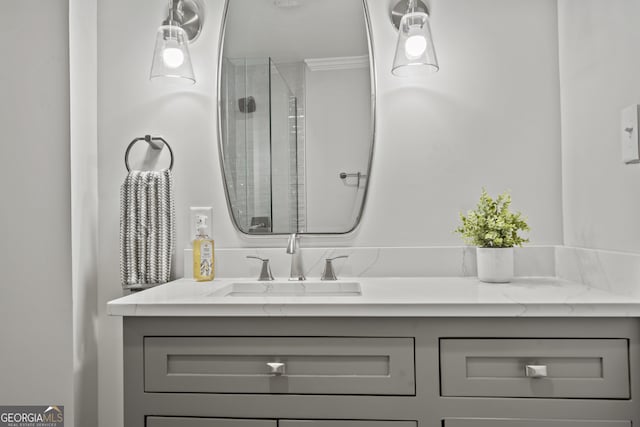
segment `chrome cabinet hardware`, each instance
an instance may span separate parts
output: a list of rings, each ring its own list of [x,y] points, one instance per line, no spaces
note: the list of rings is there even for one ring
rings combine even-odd
[[[268,362],[267,365],[270,369],[270,373],[277,376],[282,375],[285,373],[285,367],[286,367],[285,363],[279,362]]]
[[[348,256],[346,255],[341,255],[343,256],[339,256],[331,258],[326,258],[326,261],[324,270],[321,277],[321,280],[337,280],[337,279],[333,265],[332,261],[336,259],[344,258],[348,258]]]
[[[547,367],[547,365],[525,365],[525,374],[527,377],[534,378],[543,378],[548,376]]]
[[[269,259],[265,259],[255,256],[246,256],[246,258],[252,259],[256,259],[262,261],[262,265],[258,281],[272,281],[275,279],[274,278],[271,272],[269,261]]]

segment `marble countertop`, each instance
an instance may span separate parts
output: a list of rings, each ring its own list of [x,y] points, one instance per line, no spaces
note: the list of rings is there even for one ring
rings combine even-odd
[[[640,298],[621,295],[563,280],[552,278],[520,277],[507,284],[482,283],[475,277],[359,278],[341,280],[341,282],[360,282],[362,289],[362,296],[227,296],[225,290],[234,282],[252,282],[256,279],[217,279],[211,282],[196,282],[190,279],[181,279],[108,302],[108,314],[116,316],[143,316],[284,317],[296,316],[311,317],[640,317]]]

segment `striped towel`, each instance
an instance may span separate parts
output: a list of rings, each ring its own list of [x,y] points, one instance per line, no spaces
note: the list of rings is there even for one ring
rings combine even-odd
[[[126,289],[144,289],[170,280],[172,259],[175,243],[175,211],[173,191],[173,179],[170,169],[160,171],[130,171],[122,184],[120,192],[120,250],[121,284]]]

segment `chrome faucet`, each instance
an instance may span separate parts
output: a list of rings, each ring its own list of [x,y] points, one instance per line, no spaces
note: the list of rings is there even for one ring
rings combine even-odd
[[[273,281],[274,279],[273,275],[272,275],[269,263],[269,259],[265,259],[255,256],[246,256],[246,258],[252,259],[256,259],[262,261],[262,265],[260,274],[258,279],[256,280],[261,281]]]
[[[286,253],[292,255],[290,276],[289,281],[303,281],[307,279],[304,275],[304,271],[302,259],[302,254],[300,253],[299,242],[299,237],[296,233],[292,233],[289,237],[287,246]]]

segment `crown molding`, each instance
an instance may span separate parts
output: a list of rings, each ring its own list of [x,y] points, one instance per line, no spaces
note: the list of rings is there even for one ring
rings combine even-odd
[[[339,70],[350,69],[365,68],[369,66],[369,55],[363,55],[361,56],[333,57],[321,58],[308,58],[303,61],[311,71],[320,71]]]

